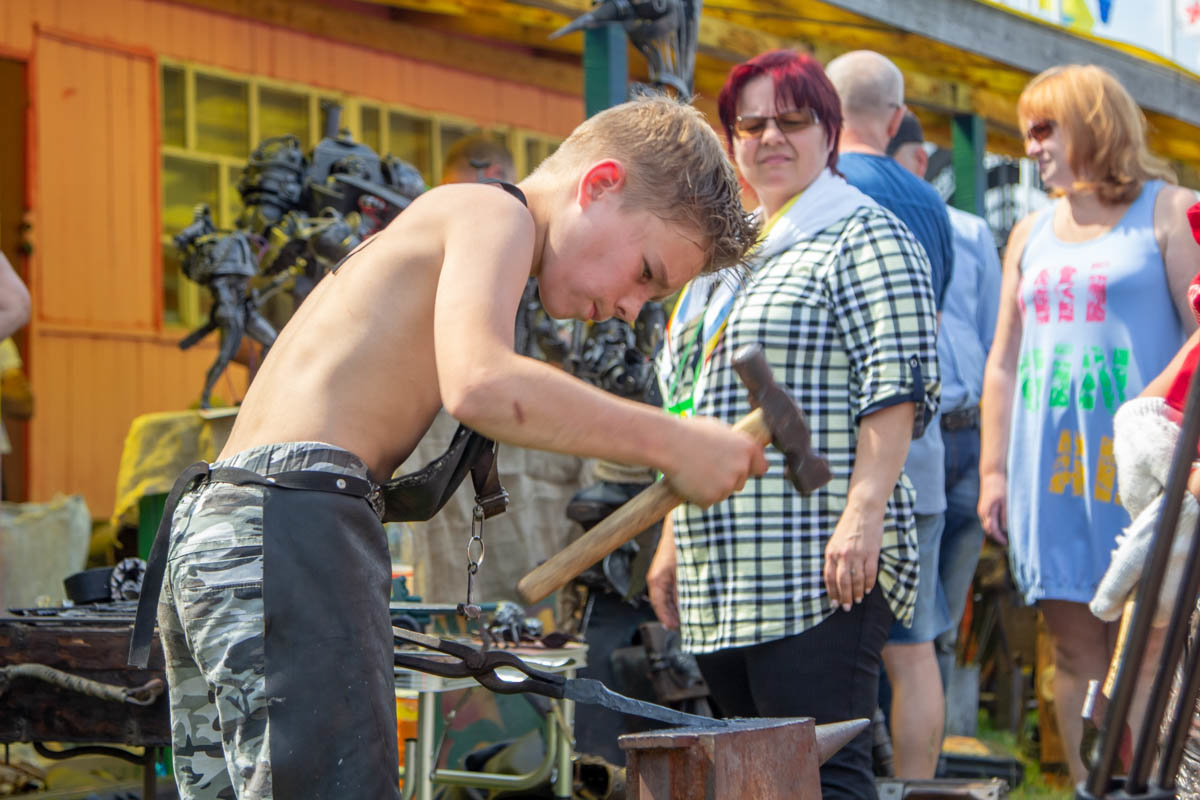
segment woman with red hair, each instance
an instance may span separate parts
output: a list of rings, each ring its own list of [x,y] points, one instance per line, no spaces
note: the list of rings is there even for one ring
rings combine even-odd
[[[936,319],[928,259],[906,227],[835,172],[842,115],[836,91],[816,60],[794,52],[773,50],[733,68],[719,97],[721,123],[742,179],[757,199],[765,230],[747,275],[695,280],[684,289],[673,313],[658,367],[663,396],[670,410],[734,421],[750,411],[746,389],[732,369],[731,356],[743,344],[760,343],[776,378],[806,411],[814,447],[828,459],[833,480],[804,497],[786,480],[782,454],[768,451],[772,469],[729,500],[707,508],[682,505],[666,523],[647,581],[654,610],[668,627],[681,626],[684,648],[694,654],[722,716],[767,717],[813,716],[819,724],[872,716],[877,704],[881,652],[893,619],[912,620],[918,566],[912,488],[901,472],[911,437],[922,430],[937,404]],[[824,798],[875,798],[870,733],[866,730],[821,768]]]
[[[1110,561],[1117,534],[1131,522],[1115,482],[1113,418],[1118,406],[1138,393],[1166,366],[1195,325],[1185,292],[1200,257],[1185,220],[1194,195],[1177,187],[1167,165],[1146,151],[1144,117],[1132,98],[1110,73],[1096,66],[1070,66],[1050,68],[1031,81],[1017,102],[1027,155],[1037,160],[1043,184],[1058,198],[1051,206],[1019,222],[1007,246],[997,329],[985,372],[982,406],[979,513],[986,533],[1008,545],[1013,576],[1026,601],[1040,606],[1053,646],[1055,711],[1073,781],[1085,778],[1079,752],[1080,712],[1088,681],[1103,678],[1118,626],[1095,617],[1087,608]]]

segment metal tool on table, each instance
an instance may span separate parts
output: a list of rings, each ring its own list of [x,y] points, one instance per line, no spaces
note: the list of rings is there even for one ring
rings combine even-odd
[[[825,485],[832,477],[827,461],[811,447],[811,435],[803,411],[788,391],[776,383],[760,345],[752,344],[741,348],[734,354],[733,367],[749,391],[754,410],[735,424],[734,429],[747,433],[764,445],[771,441],[786,456],[786,475],[800,493],[806,495]],[[525,575],[517,585],[518,594],[529,604],[538,602],[650,526],[662,519],[684,500],[661,478],[616,510],[561,551]]]
[[[1194,648],[1183,658],[1191,617],[1200,588],[1200,528],[1194,533],[1181,583],[1167,628],[1160,663],[1155,676],[1126,777],[1114,777],[1120,744],[1143,659],[1192,464],[1200,437],[1200,369],[1191,378],[1181,426],[1166,485],[1164,502],[1155,530],[1154,541],[1134,599],[1134,608],[1112,694],[1098,734],[1095,758],[1086,781],[1077,787],[1075,797],[1079,800],[1168,800],[1175,797],[1175,776],[1182,758],[1183,748],[1200,688],[1200,648]],[[1166,739],[1159,748],[1159,730],[1165,714],[1172,680],[1182,658],[1184,682],[1175,704]]]
[[[652,703],[638,700],[613,692],[596,679],[570,678],[536,669],[515,654],[505,650],[484,650],[465,643],[393,627],[394,642],[420,646],[447,655],[443,656],[397,651],[394,656],[394,665],[443,677],[458,678],[470,677],[494,692],[504,694],[531,693],[553,698],[600,705],[619,712],[656,720],[677,727],[695,726],[724,727],[728,725],[726,721],[686,713]],[[497,671],[506,667],[521,674],[509,678]]]

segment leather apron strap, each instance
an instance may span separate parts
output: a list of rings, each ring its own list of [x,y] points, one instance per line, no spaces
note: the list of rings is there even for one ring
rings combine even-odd
[[[220,467],[214,470],[207,462],[197,462],[186,468],[179,476],[168,495],[162,516],[157,529],[148,560],[130,641],[128,665],[143,668],[147,667],[156,617],[157,606],[164,578],[173,516],[177,506],[183,495],[197,484],[213,481],[242,485],[252,484],[266,487],[331,492],[367,499],[372,490],[371,482],[354,476],[318,471],[293,471],[264,476],[252,471],[233,467]]]
[[[157,606],[165,572],[172,517],[182,495],[198,481],[207,479],[210,472],[210,465],[205,462],[198,462],[189,466],[180,474],[168,495],[163,513],[157,529],[148,560],[131,636],[127,664],[144,669],[148,663],[156,616]]]

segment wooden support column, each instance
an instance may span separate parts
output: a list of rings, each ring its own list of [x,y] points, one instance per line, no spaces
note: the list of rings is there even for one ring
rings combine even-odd
[[[987,185],[987,177],[983,162],[984,147],[986,138],[984,118],[977,114],[955,114],[952,119],[952,159],[955,181],[955,188],[951,203],[957,208],[980,216],[984,215],[984,191]]]
[[[605,109],[624,102],[627,96],[628,64],[626,36],[622,26],[615,24],[607,24],[598,28],[585,30],[583,59],[584,79],[585,116],[589,117]]]

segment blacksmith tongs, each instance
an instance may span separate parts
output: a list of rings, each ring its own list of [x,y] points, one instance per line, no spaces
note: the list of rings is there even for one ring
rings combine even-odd
[[[504,694],[532,693],[548,697],[599,705],[620,712],[664,722],[673,727],[726,727],[727,721],[683,712],[656,704],[631,698],[611,691],[598,680],[583,678],[571,678],[537,669],[514,654],[504,650],[483,650],[464,643],[393,627],[394,642],[418,645],[448,655],[453,658],[396,651],[393,658],[396,666],[449,678],[470,677],[493,692]],[[515,670],[525,676],[509,678],[498,673],[496,669],[505,667]]]

